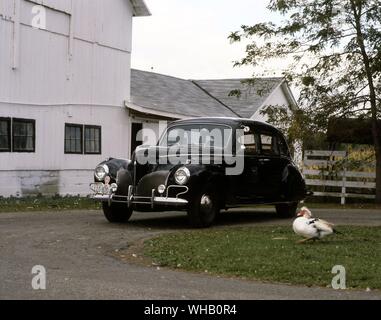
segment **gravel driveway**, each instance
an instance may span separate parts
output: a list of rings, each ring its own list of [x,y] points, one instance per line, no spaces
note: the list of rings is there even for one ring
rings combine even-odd
[[[153,266],[147,267],[137,263],[122,261],[114,257],[113,253],[127,248],[143,239],[165,232],[187,230],[186,217],[180,213],[136,213],[129,224],[121,225],[113,225],[106,222],[100,211],[32,212],[30,213],[0,213],[0,299],[381,299],[381,293],[377,291],[354,291],[350,290],[338,291],[326,288],[313,288],[255,282],[163,269]],[[277,220],[271,210],[257,210],[233,211],[233,213],[224,213],[220,222],[215,228],[242,225],[290,224],[290,221]],[[381,212],[374,210],[323,210],[313,210],[316,215],[340,224],[373,225],[381,225]],[[46,268],[47,278],[47,290],[33,291],[31,284],[32,277],[31,270],[34,265],[42,265]]]

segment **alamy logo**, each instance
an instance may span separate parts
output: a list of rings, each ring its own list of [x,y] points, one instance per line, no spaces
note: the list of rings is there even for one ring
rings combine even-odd
[[[31,283],[33,289],[36,290],[46,290],[46,271],[45,267],[40,265],[37,265],[33,267],[31,272],[34,276]]]
[[[136,162],[142,165],[148,164],[170,164],[174,165],[183,164],[188,164],[190,160],[192,164],[226,164],[226,175],[241,175],[244,169],[244,165],[243,156],[245,152],[245,144],[255,145],[255,140],[254,135],[247,126],[234,130],[227,126],[206,124],[204,125],[181,125],[169,127],[164,133],[160,140],[155,131],[149,128],[144,128],[137,133],[137,141],[143,141],[143,145],[136,148],[135,157]],[[158,141],[157,145],[151,146],[144,144],[145,141]],[[251,142],[244,138],[252,138]],[[160,123],[160,127],[167,127]]]
[[[46,10],[44,6],[39,5],[35,5],[32,9],[32,13],[33,17],[31,23],[32,27],[37,29],[41,29],[45,30],[46,28]]]
[[[335,265],[332,269],[331,274],[336,274],[332,279],[332,283],[331,281],[332,288],[336,290],[341,289],[346,289],[346,271],[344,266],[340,265]]]

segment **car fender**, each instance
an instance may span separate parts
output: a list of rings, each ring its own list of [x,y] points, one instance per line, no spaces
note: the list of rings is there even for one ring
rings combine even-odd
[[[200,191],[202,186],[211,185],[215,188],[218,194],[221,201],[221,207],[225,206],[223,203],[226,198],[226,195],[229,189],[229,181],[225,175],[225,172],[223,168],[217,165],[213,166],[213,165],[208,166],[200,166],[191,171],[191,176],[187,185],[189,188],[189,194],[192,196],[196,192]]]
[[[161,170],[159,171],[155,171],[147,174],[142,177],[137,186],[137,194],[141,196],[151,196],[152,194],[152,190],[155,190],[155,194],[157,194],[157,187],[160,185],[165,185],[169,171],[165,170]]]
[[[116,182],[118,186],[118,188],[116,194],[116,195],[120,195],[127,196],[128,194],[128,189],[130,185],[133,185],[133,179],[131,174],[127,169],[121,168],[120,168],[117,173]]]
[[[98,166],[103,165],[107,165],[109,169],[109,175],[112,180],[112,182],[115,182],[117,178],[118,171],[121,169],[127,170],[129,165],[131,162],[131,160],[125,159],[110,158],[98,164]]]
[[[281,188],[281,192],[287,199],[291,201],[304,199],[306,195],[306,186],[305,181],[300,171],[295,165],[289,164],[285,168],[282,174]]]

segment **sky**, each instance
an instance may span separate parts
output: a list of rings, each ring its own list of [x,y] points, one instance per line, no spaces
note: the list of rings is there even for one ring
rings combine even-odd
[[[145,0],[153,16],[134,18],[133,31],[132,67],[137,69],[156,72],[186,79],[210,79],[243,78],[251,77],[255,71],[256,75],[269,76],[281,76],[282,62],[273,63],[269,65],[263,65],[255,70],[251,67],[233,68],[233,62],[244,57],[245,53],[245,43],[240,43],[231,44],[228,37],[231,32],[239,30],[241,25],[250,25],[268,21],[279,22],[282,18],[266,8],[268,1],[264,0]]]

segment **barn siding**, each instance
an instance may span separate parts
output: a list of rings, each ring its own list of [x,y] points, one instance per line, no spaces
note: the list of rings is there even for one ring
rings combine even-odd
[[[88,183],[92,180],[93,170],[97,163],[110,156],[128,158],[130,121],[128,114],[124,107],[124,101],[130,99],[130,71],[132,24],[132,7],[129,1],[123,0],[104,1],[100,0],[0,0],[0,117],[24,118],[36,120],[36,151],[32,153],[0,153],[0,196],[43,194],[79,194],[84,195],[89,193]],[[64,131],[65,123],[73,123],[102,126],[102,155],[64,155]],[[39,30],[31,27],[32,15],[32,7],[37,4],[46,6],[47,30]],[[13,69],[15,39],[14,38],[15,4],[20,1],[20,19],[19,54],[17,68]]]
[[[70,196],[85,196],[89,194],[89,181],[93,181],[93,169],[89,170],[45,170],[37,171],[27,170],[9,171],[1,172],[1,180],[10,183],[0,185],[0,194],[4,197],[24,197],[41,195],[52,196],[59,194],[63,196],[69,195]]]
[[[122,0],[114,0],[107,12],[102,15],[104,20],[98,20],[95,10],[85,10],[85,3],[91,8],[95,6],[96,1],[79,0],[74,2],[79,8],[74,11],[75,28],[73,44],[73,58],[69,58],[69,36],[70,16],[65,13],[47,10],[47,31],[34,29],[30,25],[32,4],[24,0],[20,0],[23,5],[21,6],[20,49],[19,66],[17,70],[12,70],[13,49],[13,22],[0,19],[0,36],[2,40],[0,54],[0,101],[36,104],[101,104],[122,106],[124,100],[129,100],[130,94],[130,75],[132,15],[128,1]],[[100,24],[100,28],[104,32],[92,34],[82,26],[90,27],[94,31],[94,22]],[[108,18],[112,14],[112,10],[118,11],[111,25]],[[11,0],[1,0],[7,3],[14,2]],[[115,28],[124,25],[120,30]],[[112,33],[110,26],[114,28]]]

